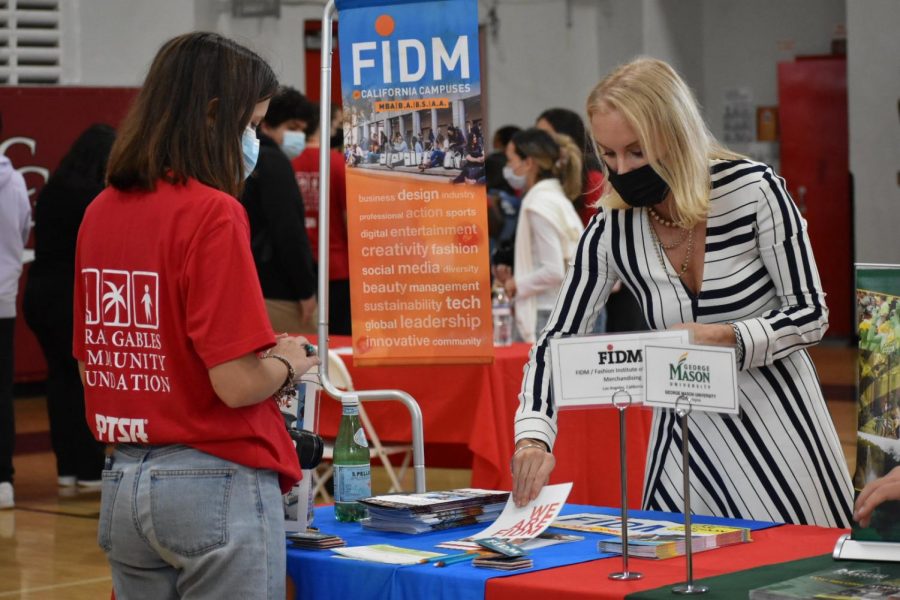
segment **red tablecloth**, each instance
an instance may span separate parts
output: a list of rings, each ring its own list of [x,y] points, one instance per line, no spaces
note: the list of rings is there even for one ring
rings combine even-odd
[[[530,345],[516,344],[496,350],[493,364],[355,367],[349,355],[342,356],[357,390],[400,389],[412,395],[421,406],[426,447],[426,466],[430,465],[428,449],[434,445],[454,445],[468,450],[460,453],[464,460],[452,466],[467,467],[471,455],[472,486],[492,489],[511,489],[509,466],[513,448],[513,418]],[[550,481],[575,483],[568,502],[608,506],[620,506],[618,412],[612,408],[563,411],[559,416],[559,433],[554,453],[558,463]],[[629,506],[638,509],[652,413],[648,409],[634,408],[628,411],[627,428],[629,471]],[[382,441],[409,441],[411,436],[409,415],[404,406],[395,402],[369,402],[365,407]],[[336,436],[340,415],[339,403],[325,399],[320,406],[319,431],[325,436]],[[350,337],[330,336],[328,345],[332,350],[350,346]]]
[[[489,579],[486,586],[485,600],[545,600],[549,598],[571,600],[621,599],[629,594],[685,581],[685,561],[684,557],[663,560],[633,559],[629,560],[629,570],[644,573],[641,580],[624,582],[608,580],[608,574],[622,570],[622,561],[620,557],[606,559],[507,577]],[[752,533],[754,542],[696,554],[693,561],[694,580],[757,567],[830,553],[840,535],[848,531],[844,530],[807,526],[785,525]]]

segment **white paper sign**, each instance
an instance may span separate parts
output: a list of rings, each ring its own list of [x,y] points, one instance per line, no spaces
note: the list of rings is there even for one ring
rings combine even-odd
[[[646,370],[644,400],[647,405],[674,409],[679,398],[685,396],[689,402],[692,410],[735,414],[739,411],[735,357],[734,348],[714,346],[684,345],[660,345],[647,343],[644,347],[644,359]]]
[[[557,408],[566,408],[611,405],[616,392],[624,388],[630,395],[633,404],[640,404],[643,398],[644,386],[643,344],[650,342],[664,344],[686,344],[690,342],[688,330],[676,330],[627,334],[576,336],[550,339],[551,365],[554,398]],[[624,399],[617,395],[616,401]]]
[[[534,538],[544,532],[558,516],[571,490],[573,483],[568,483],[544,486],[537,498],[525,506],[520,508],[514,504],[511,494],[502,513],[490,527],[468,538],[474,540],[491,537],[497,537],[511,540],[515,539],[521,540]]]

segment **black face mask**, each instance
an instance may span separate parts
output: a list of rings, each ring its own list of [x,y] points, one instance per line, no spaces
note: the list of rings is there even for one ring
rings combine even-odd
[[[609,181],[621,198],[629,205],[633,207],[648,207],[657,205],[664,200],[669,191],[668,184],[653,170],[652,165],[648,164],[628,172],[623,175],[619,175],[609,167]]]

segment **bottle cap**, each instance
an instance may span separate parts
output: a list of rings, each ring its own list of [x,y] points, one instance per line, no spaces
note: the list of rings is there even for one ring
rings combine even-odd
[[[341,399],[342,406],[359,406],[359,396],[356,394],[350,393],[348,394],[342,394]]]

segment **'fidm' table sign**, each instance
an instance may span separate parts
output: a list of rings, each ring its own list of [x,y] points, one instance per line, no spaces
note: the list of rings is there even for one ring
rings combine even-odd
[[[613,396],[624,390],[630,396],[631,404],[641,404],[644,392],[644,369],[643,346],[648,343],[666,345],[689,344],[689,334],[687,330],[674,331],[648,332],[629,334],[574,336],[550,339],[551,362],[554,397],[558,408],[580,408],[592,406],[607,406],[613,404]]]

